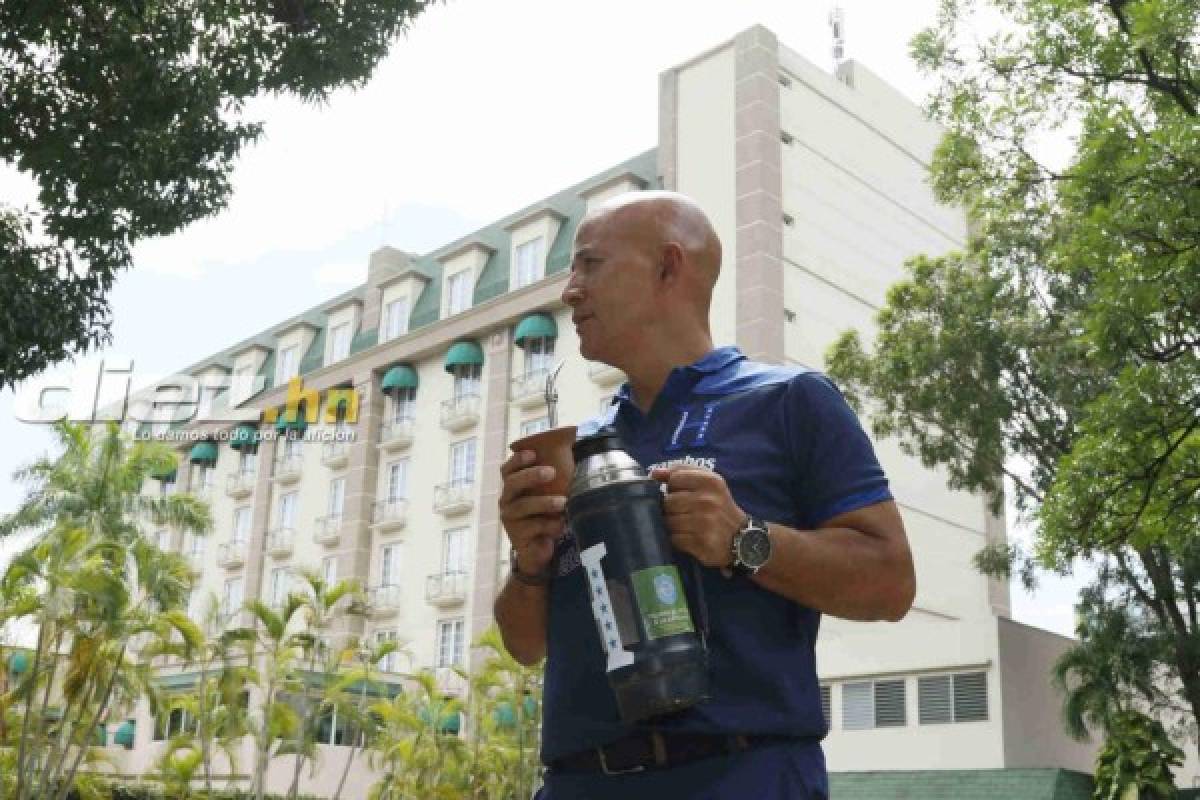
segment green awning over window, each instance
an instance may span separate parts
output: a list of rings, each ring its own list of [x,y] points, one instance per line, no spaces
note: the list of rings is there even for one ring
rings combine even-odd
[[[238,425],[233,431],[230,437],[230,446],[233,450],[252,452],[256,449],[259,443],[259,434],[257,426],[249,423],[244,423]]]
[[[15,651],[10,656],[8,660],[8,669],[13,676],[17,676],[25,673],[29,667],[29,653],[22,651]]]
[[[553,317],[543,313],[536,313],[525,316],[517,326],[514,335],[514,340],[517,346],[524,348],[526,341],[530,339],[549,338],[557,338],[557,328]]]
[[[177,465],[173,461],[170,465],[160,468],[153,469],[149,472],[149,476],[153,479],[166,482],[174,482],[176,478]]]
[[[509,729],[515,727],[516,723],[516,715],[515,710],[512,704],[508,702],[501,702],[496,708],[494,714],[494,719],[497,726],[504,729]]]
[[[461,712],[455,712],[442,714],[439,720],[437,728],[439,733],[448,734],[458,734],[461,723]],[[429,708],[421,708],[418,714],[419,719],[426,724],[430,724],[431,720],[431,714]]]
[[[455,367],[466,365],[482,365],[484,361],[482,349],[475,341],[465,340],[456,343],[451,347],[447,354],[444,367],[447,372],[452,372]]]
[[[214,442],[203,441],[194,445],[189,453],[189,462],[193,464],[198,464],[211,466],[216,463],[218,456],[218,451],[217,446]]]
[[[400,364],[390,368],[383,377],[381,386],[384,394],[402,389],[416,389],[418,385],[418,376],[416,370],[406,364]]]
[[[280,434],[287,434],[291,432],[302,437],[308,425],[305,407],[301,404],[295,411],[290,411],[285,408],[279,411],[275,426],[276,432]]]
[[[128,749],[133,749],[136,729],[136,724],[135,720],[125,720],[118,728],[114,735],[114,743],[125,747]]]

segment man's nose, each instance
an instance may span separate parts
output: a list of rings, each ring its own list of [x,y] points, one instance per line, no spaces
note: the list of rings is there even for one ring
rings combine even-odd
[[[562,301],[569,306],[573,307],[583,300],[583,290],[577,286],[576,287],[570,279],[564,288],[561,297]]]

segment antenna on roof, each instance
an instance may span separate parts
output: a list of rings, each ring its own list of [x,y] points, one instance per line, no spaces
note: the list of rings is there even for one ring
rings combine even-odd
[[[839,6],[835,5],[829,12],[828,21],[832,35],[832,53],[834,74],[838,73],[840,67],[845,60],[845,49],[846,19],[844,10]]]

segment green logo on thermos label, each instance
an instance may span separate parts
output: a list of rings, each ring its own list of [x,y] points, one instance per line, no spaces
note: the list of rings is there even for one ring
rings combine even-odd
[[[674,635],[695,632],[676,566],[658,566],[634,572],[631,576],[638,607],[648,640]]]

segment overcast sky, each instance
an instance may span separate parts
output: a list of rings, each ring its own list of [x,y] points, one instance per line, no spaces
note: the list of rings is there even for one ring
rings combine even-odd
[[[138,245],[135,269],[122,276],[112,293],[114,343],[104,358],[133,361],[135,376],[169,373],[362,282],[369,252],[384,243],[421,253],[656,145],[658,74],[756,23],[772,29],[783,42],[827,70],[831,61],[827,3],[802,0],[610,0],[601,4],[558,0],[452,0],[423,13],[362,90],[338,93],[323,107],[307,106],[291,99],[264,98],[249,105],[246,117],[265,121],[264,139],[243,153],[234,176],[235,193],[226,212],[169,237]],[[909,38],[934,20],[937,0],[845,0],[848,56],[862,62],[918,102],[930,88],[908,59]],[[1014,616],[1023,622],[1070,634],[1075,584],[1051,579],[1035,597],[1013,588]],[[6,476],[50,445],[44,429],[14,421],[13,392],[0,392],[0,475]],[[35,195],[30,180],[0,167],[0,200],[31,203]],[[11,509],[22,497],[22,488],[0,479],[0,512]]]

